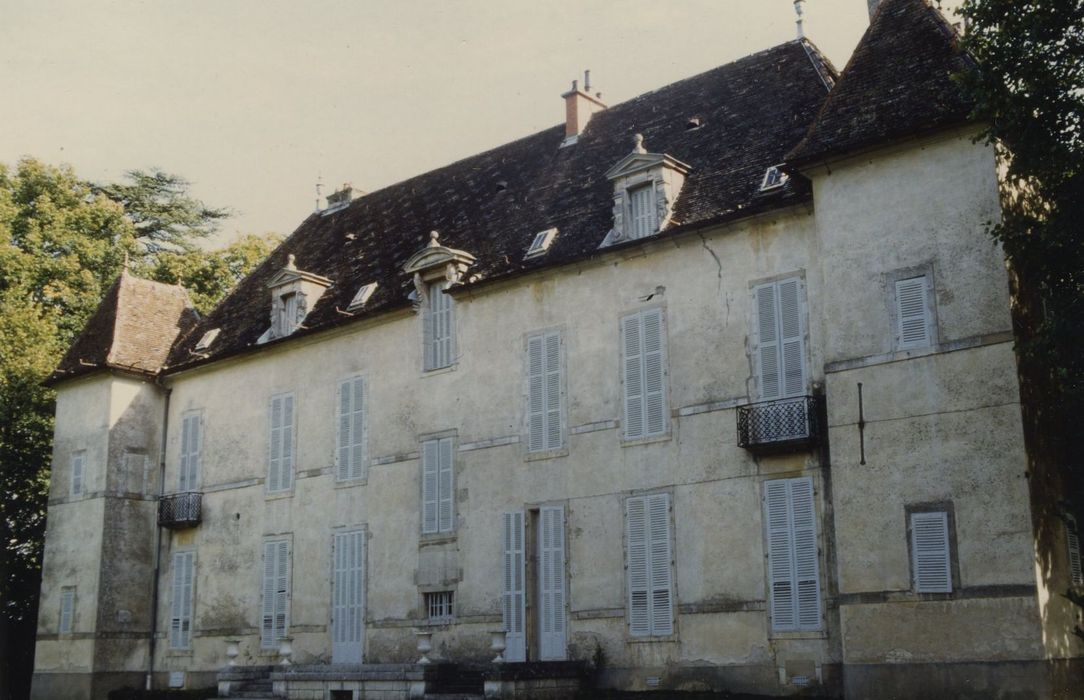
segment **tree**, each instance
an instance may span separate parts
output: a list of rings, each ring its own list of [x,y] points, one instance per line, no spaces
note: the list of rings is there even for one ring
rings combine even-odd
[[[13,169],[0,163],[0,698],[26,696],[32,669],[53,428],[54,394],[41,383],[82,328],[129,257],[134,273],[192,286],[196,303],[206,311],[270,250],[277,238],[248,236],[218,252],[204,252],[195,244],[215,231],[228,210],[211,208],[189,196],[185,179],[155,171],[130,171],[125,183],[96,185],[78,178],[69,166],[55,167],[25,158]]]

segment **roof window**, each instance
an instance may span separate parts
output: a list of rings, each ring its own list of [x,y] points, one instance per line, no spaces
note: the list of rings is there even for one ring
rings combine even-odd
[[[526,259],[540,256],[544,254],[548,249],[557,235],[558,229],[554,227],[540,232],[536,234],[524,257]]]
[[[782,187],[789,179],[789,175],[781,170],[780,166],[770,166],[765,173],[760,189],[762,191],[767,191]]]
[[[220,332],[219,327],[206,331],[195,346],[195,351],[198,352],[208,349],[216,339]]]
[[[355,295],[347,308],[348,311],[354,311],[364,306],[377,288],[379,283],[373,282],[362,286]]]

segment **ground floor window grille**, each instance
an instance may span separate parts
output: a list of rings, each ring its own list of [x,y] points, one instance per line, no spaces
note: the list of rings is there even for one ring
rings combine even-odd
[[[435,624],[443,624],[451,622],[453,618],[453,609],[454,591],[441,591],[439,592],[424,593],[424,598],[429,622]]]

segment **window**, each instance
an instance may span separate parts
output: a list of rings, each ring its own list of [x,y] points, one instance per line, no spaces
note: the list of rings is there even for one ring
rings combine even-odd
[[[950,593],[953,589],[950,549],[949,526],[948,513],[944,511],[910,512],[910,540],[914,591],[922,593]]]
[[[86,493],[85,474],[85,470],[86,454],[84,450],[73,453],[71,460],[70,491],[71,496],[80,496]]]
[[[340,481],[364,478],[366,440],[365,401],[365,380],[358,376],[340,382],[338,389],[338,402],[337,441],[338,445],[336,478]]]
[[[193,611],[195,571],[195,552],[188,551],[174,553],[172,561],[172,592],[170,630],[170,648],[175,649],[186,649],[191,647],[191,638]]]
[[[450,623],[453,619],[453,605],[454,595],[453,591],[441,591],[437,592],[424,593],[424,600],[429,624],[445,624]]]
[[[451,437],[424,441],[422,445],[422,534],[451,533],[454,528],[453,486],[453,440]]]
[[[921,348],[932,345],[934,334],[932,319],[933,315],[930,308],[930,275],[923,275],[895,280],[896,348],[901,349]]]
[[[762,181],[760,189],[766,191],[781,187],[789,180],[789,176],[781,170],[779,166],[772,166],[768,168]]]
[[[811,477],[765,481],[763,500],[769,575],[771,627],[774,632],[821,630],[821,611],[819,575],[818,544],[813,483]]]
[[[1068,556],[1071,584],[1075,586],[1084,585],[1084,566],[1082,566],[1082,561],[1080,541],[1075,518],[1066,522],[1066,532],[1068,548]]]
[[[502,564],[501,578],[502,584],[501,604],[502,608],[502,622],[506,637],[505,659],[510,662],[521,662],[526,660],[525,615],[526,574],[525,569],[525,515],[523,511],[503,513],[501,530]]]
[[[281,295],[278,307],[277,330],[274,337],[283,337],[292,334],[297,326],[299,315],[299,309],[300,295],[296,292],[289,292]]]
[[[185,413],[182,419],[178,491],[185,492],[197,490],[201,463],[202,431],[202,415],[198,412]]]
[[[559,331],[551,331],[529,336],[527,340],[527,359],[528,381],[527,402],[528,452],[542,452],[559,449],[564,446],[565,426],[562,368],[562,339]]]
[[[625,316],[621,322],[623,353],[624,435],[627,440],[665,435],[669,429],[666,389],[666,359],[665,332],[662,309],[655,308],[646,310]]]
[[[294,446],[294,398],[292,394],[283,394],[272,397],[269,414],[269,454],[267,488],[268,492],[278,492],[287,491],[292,487]]]
[[[61,595],[58,634],[71,634],[73,631],[76,600],[76,587],[71,586],[61,588]]]
[[[437,282],[428,286],[427,304],[424,320],[424,369],[428,371],[449,366],[453,363],[455,350],[454,317],[453,297],[443,292],[447,285],[443,282]]]
[[[215,328],[210,330],[209,330],[203,334],[195,347],[195,351],[198,352],[208,349],[213,343],[220,333],[220,328]]]
[[[363,308],[372,295],[376,290],[378,286],[378,282],[366,283],[361,287],[352,299],[347,308],[348,311],[354,311]]]
[[[552,243],[558,231],[558,228],[551,228],[536,234],[524,257],[525,259],[543,255],[548,249]]]
[[[807,375],[804,338],[805,319],[800,278],[795,277],[758,285],[754,287],[757,340],[755,361],[757,384],[761,401],[800,396],[806,393]]]
[[[673,634],[672,586],[669,494],[663,493],[629,498],[626,503],[627,557],[628,583],[628,610],[630,634],[634,636],[659,636]]]
[[[261,613],[261,647],[267,649],[277,647],[279,640],[285,636],[289,621],[290,577],[290,553],[288,539],[264,541]]]
[[[652,183],[628,189],[629,229],[631,238],[640,238],[652,235],[656,231],[658,222],[654,204],[653,187]]]

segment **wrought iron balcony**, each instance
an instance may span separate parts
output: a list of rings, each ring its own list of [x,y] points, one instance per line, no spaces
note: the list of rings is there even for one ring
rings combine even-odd
[[[158,525],[172,529],[183,529],[197,526],[201,521],[201,508],[202,494],[198,492],[187,492],[159,497],[158,520]]]
[[[822,414],[823,396],[801,396],[791,398],[768,401],[737,407],[737,424],[738,446],[760,454],[765,454],[808,450],[819,443],[822,437],[824,424]]]

